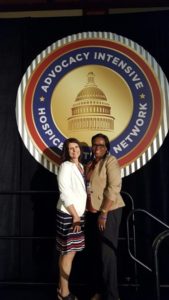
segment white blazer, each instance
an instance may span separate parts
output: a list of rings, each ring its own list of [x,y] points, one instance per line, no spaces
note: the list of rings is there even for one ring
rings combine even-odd
[[[82,175],[78,169],[75,163],[69,162],[71,161],[66,161],[60,165],[57,180],[58,178],[58,185],[60,193],[60,196],[57,205],[57,209],[69,214],[68,210],[65,208],[73,204],[79,216],[82,216],[85,211],[87,195],[86,190],[84,179]],[[83,168],[82,164],[81,167]]]

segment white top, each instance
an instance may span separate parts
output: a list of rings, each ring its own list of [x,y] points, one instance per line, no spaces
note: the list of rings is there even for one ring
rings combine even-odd
[[[60,193],[60,196],[57,205],[57,209],[69,214],[68,210],[65,208],[73,204],[79,216],[82,216],[85,211],[86,205],[86,201],[87,197],[85,184],[84,179],[82,175],[76,165],[76,164],[69,161],[65,161],[67,162],[64,162],[60,165],[57,180],[58,178],[58,185]],[[83,168],[82,164],[81,167]]]

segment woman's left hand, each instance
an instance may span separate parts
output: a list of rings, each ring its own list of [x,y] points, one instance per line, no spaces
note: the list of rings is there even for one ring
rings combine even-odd
[[[106,228],[107,214],[101,214],[103,213],[99,214],[98,219],[98,226],[100,231],[102,231]]]
[[[80,217],[77,218],[73,217],[73,222],[72,226],[73,228],[73,232],[79,232],[81,229]]]

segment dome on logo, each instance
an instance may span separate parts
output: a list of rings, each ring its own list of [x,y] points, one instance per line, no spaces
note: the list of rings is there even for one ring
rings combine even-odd
[[[88,73],[88,82],[85,87],[81,90],[77,96],[75,101],[90,99],[94,99],[99,100],[99,99],[105,101],[103,100],[107,101],[107,99],[105,95],[102,90],[97,87],[94,81],[94,76],[95,76],[93,72],[89,72],[91,73]]]
[[[88,72],[88,81],[84,88],[79,92],[76,98],[72,108],[72,116],[68,120],[69,130],[105,130],[112,131],[114,128],[114,117],[111,116],[111,107],[104,93],[101,89],[97,87],[94,80],[95,74],[92,72]]]

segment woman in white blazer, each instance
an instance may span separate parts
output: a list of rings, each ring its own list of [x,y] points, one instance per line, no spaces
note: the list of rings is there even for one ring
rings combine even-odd
[[[60,252],[59,263],[59,270],[60,274],[59,279],[59,286],[57,291],[58,295],[58,299],[63,300],[73,300],[78,299],[69,291],[69,278],[71,270],[73,260],[75,256],[76,252],[83,250],[85,246],[84,229],[84,214],[86,206],[86,201],[87,197],[85,184],[84,177],[84,173],[83,166],[80,162],[81,157],[82,153],[80,143],[76,138],[70,138],[65,141],[63,148],[63,156],[62,154],[63,161],[59,168],[58,177],[58,184],[60,195],[57,205],[56,222],[57,226],[56,245],[57,250]]]

